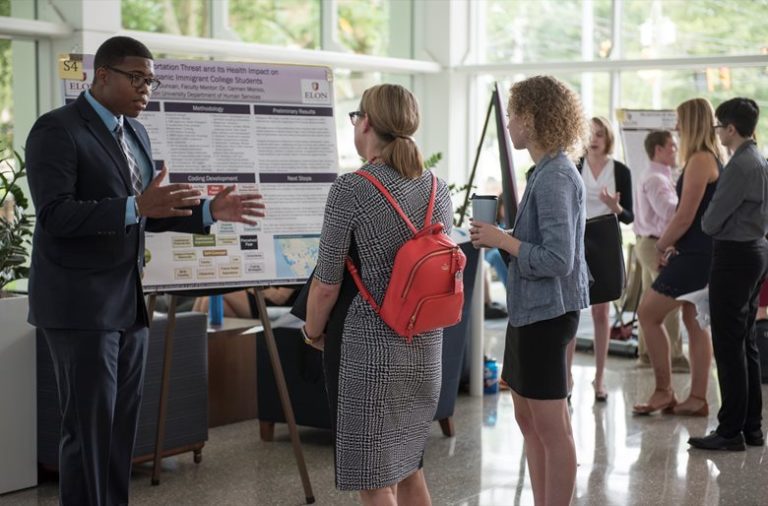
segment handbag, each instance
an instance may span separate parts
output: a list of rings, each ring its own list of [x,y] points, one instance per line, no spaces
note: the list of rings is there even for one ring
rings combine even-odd
[[[588,219],[586,223],[584,236],[585,244],[585,257],[589,271],[594,280],[589,289],[590,301],[591,305],[612,301],[620,298],[625,286],[625,270],[621,232],[616,214],[607,214]]]

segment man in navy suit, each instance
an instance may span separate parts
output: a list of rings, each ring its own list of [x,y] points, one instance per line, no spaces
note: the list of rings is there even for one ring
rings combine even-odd
[[[188,184],[159,185],[168,173],[166,167],[155,174],[147,131],[135,118],[147,107],[151,93],[160,83],[155,79],[152,53],[139,41],[126,37],[113,37],[102,44],[95,55],[93,85],[73,103],[42,115],[31,130],[26,147],[29,184],[36,211],[29,290],[29,322],[41,330],[51,351],[57,380],[62,418],[59,467],[60,475],[60,501],[62,505],[119,505],[128,503],[131,461],[142,393],[149,321],[142,291],[141,277],[144,264],[144,230],[207,233],[214,220],[250,223],[263,214],[259,195],[235,195],[231,186],[207,201]]]

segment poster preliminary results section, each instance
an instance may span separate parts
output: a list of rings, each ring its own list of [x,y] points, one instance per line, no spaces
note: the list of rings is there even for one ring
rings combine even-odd
[[[147,234],[147,262],[144,281],[145,289],[160,290],[253,285],[296,282],[308,278],[316,261],[325,203],[330,186],[336,177],[338,164],[329,70],[325,68],[231,63],[205,63],[164,60],[155,62],[156,75],[164,84],[152,95],[152,101],[140,117],[151,138],[156,171],[165,165],[169,168],[169,182],[190,183],[210,199],[230,184],[240,193],[262,193],[267,215],[255,225],[216,223],[208,236],[171,233]]]

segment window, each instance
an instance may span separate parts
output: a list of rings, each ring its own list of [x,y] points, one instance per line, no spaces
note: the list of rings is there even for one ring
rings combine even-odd
[[[582,59],[589,60],[607,58],[611,51],[611,30],[612,4],[610,0],[595,0],[586,3],[579,0],[484,0],[480,16],[484,20],[479,28],[481,44],[485,49],[483,59],[488,63],[514,63],[540,61],[566,61]],[[583,27],[591,32],[582,40]]]
[[[229,23],[232,30],[245,42],[276,45],[295,48],[316,49],[321,45],[320,26],[320,0],[229,0]]]
[[[411,44],[411,12],[412,2],[400,0],[337,0],[337,32],[338,43],[353,53],[381,56],[387,56],[408,58],[412,55]]]
[[[705,97],[711,101],[714,107],[725,100],[738,96],[750,97],[757,102],[763,114],[768,110],[768,69],[764,67],[725,67],[679,70],[644,70],[632,72],[626,71],[621,73],[621,86],[622,90],[621,105],[627,108],[674,109],[682,102],[693,97]],[[764,143],[768,138],[768,123],[761,117],[757,127],[757,137],[764,154],[768,155],[768,146]]]
[[[187,36],[204,37],[210,37],[210,19],[209,4],[207,0],[122,0],[121,6],[123,27],[128,29]]]
[[[724,2],[719,0],[671,1],[625,0],[622,24],[622,37],[625,58],[665,58],[685,56],[759,54],[765,53],[768,48],[768,40],[765,36],[765,16],[768,11],[768,0],[747,0],[732,2]]]

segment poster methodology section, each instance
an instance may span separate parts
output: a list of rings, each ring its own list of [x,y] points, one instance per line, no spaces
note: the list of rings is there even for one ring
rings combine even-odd
[[[152,95],[152,99],[139,119],[149,132],[156,171],[167,165],[171,183],[188,183],[210,198],[230,184],[240,193],[262,193],[267,215],[255,225],[216,223],[208,236],[173,233],[147,234],[144,286],[146,291],[155,291],[261,285],[296,282],[308,278],[316,262],[324,208],[330,186],[337,176],[338,162],[333,104],[332,72],[326,67],[268,64],[176,60],[155,60],[155,74],[162,84]],[[93,77],[92,56],[69,55],[59,62],[65,99],[68,103],[90,86]]]

